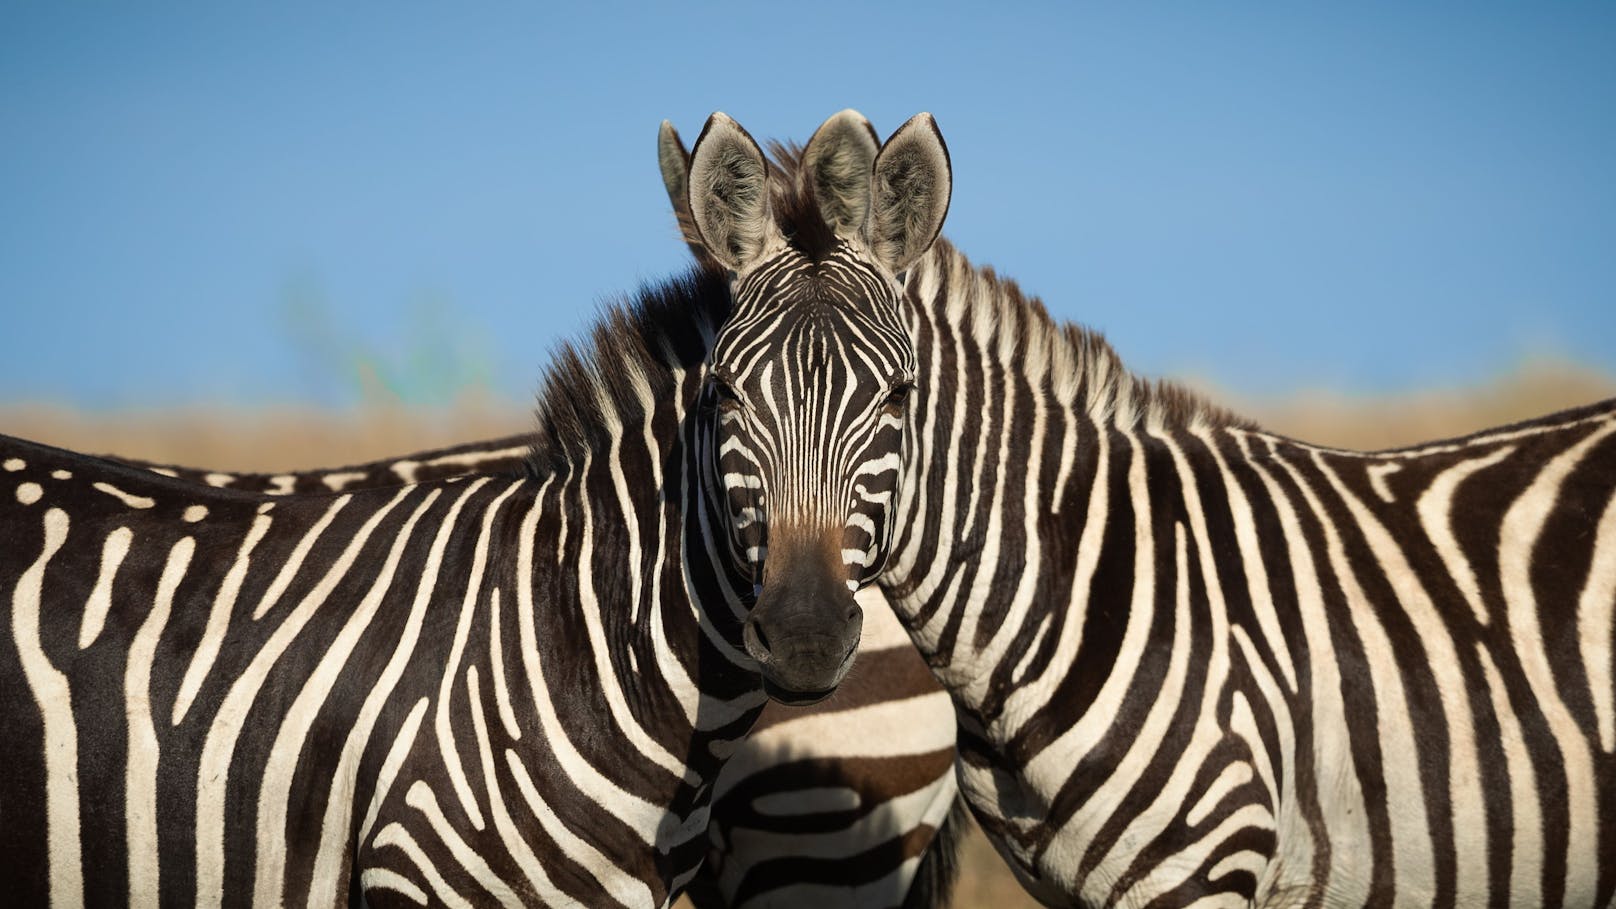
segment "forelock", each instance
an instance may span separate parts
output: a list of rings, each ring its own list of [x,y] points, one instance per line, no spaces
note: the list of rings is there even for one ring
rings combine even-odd
[[[769,145],[771,206],[778,228],[792,247],[814,262],[821,262],[836,250],[842,241],[824,217],[812,185],[813,181],[803,160],[804,149],[800,144],[771,141]]]

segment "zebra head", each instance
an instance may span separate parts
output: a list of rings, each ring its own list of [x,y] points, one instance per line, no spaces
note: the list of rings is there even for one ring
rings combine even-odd
[[[721,112],[710,117],[688,161],[688,216],[702,250],[731,272],[732,312],[715,337],[702,404],[712,443],[710,495],[726,520],[731,555],[752,573],[756,600],[742,630],[747,651],[759,662],[767,690],[778,700],[806,703],[830,692],[850,668],[863,620],[852,594],[878,574],[890,548],[896,501],[905,461],[906,412],[915,381],[916,353],[900,308],[904,272],[936,239],[946,212],[951,184],[947,151],[930,115],[913,117],[882,146],[865,118],[845,110],[816,130],[795,168],[773,169],[749,134]]]

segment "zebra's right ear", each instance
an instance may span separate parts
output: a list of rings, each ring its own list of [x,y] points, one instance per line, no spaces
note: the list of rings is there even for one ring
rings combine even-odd
[[[713,258],[733,271],[742,271],[757,260],[768,246],[772,224],[769,200],[767,163],[758,145],[740,125],[720,111],[710,117],[695,144],[690,163],[687,192],[690,214],[700,243]]]

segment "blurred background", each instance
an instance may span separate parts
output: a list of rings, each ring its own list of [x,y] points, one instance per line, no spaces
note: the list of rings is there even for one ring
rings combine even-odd
[[[8,4],[0,22],[0,431],[87,450],[224,468],[298,469],[520,431],[549,350],[587,325],[601,303],[686,265],[654,164],[654,131],[668,117],[692,142],[710,111],[724,109],[759,137],[804,139],[831,112],[855,106],[885,135],[918,110],[934,112],[950,146],[956,185],[946,233],[979,264],[991,264],[1064,317],[1103,330],[1134,370],[1186,379],[1280,431],[1322,442],[1375,448],[1466,431],[1616,394],[1616,5],[1354,4],[1348,6],[971,4],[929,3],[480,5],[462,10],[398,4],[284,4],[253,10],[216,5]],[[959,905],[1016,900],[980,842]]]

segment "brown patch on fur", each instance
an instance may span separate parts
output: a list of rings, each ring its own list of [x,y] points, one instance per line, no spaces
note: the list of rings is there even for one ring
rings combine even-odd
[[[841,543],[845,527],[833,525],[821,525],[792,520],[770,522],[768,532],[768,546],[772,562],[804,563],[830,574],[839,574],[845,571]]]

